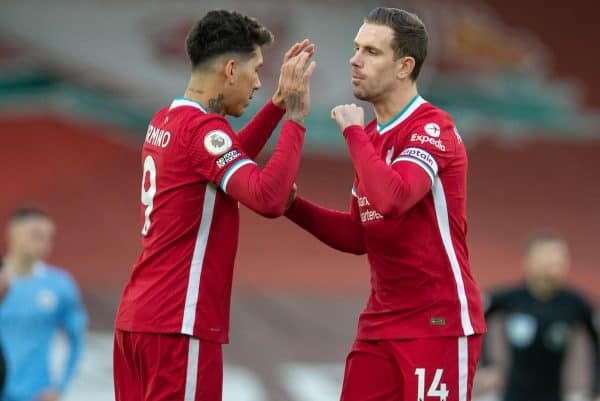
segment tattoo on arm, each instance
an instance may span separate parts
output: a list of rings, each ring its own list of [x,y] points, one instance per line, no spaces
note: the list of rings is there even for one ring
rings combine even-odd
[[[224,96],[221,92],[217,97],[218,98],[213,98],[209,99],[208,104],[208,111],[212,113],[224,115],[225,113]]]
[[[303,96],[298,94],[294,94],[286,97],[285,102],[287,111],[286,116],[287,118],[295,121],[303,124],[304,116],[302,112],[304,106],[303,101]]]

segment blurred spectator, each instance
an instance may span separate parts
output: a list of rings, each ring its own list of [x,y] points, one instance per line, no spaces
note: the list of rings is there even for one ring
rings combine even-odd
[[[0,305],[0,338],[7,362],[7,377],[5,390],[2,397],[2,401],[56,401],[64,391],[73,375],[83,347],[87,317],[75,283],[68,273],[42,262],[51,249],[55,229],[54,224],[48,215],[39,209],[28,208],[15,211],[9,222],[7,233],[7,252],[4,258],[4,272],[8,275],[10,282],[7,294]],[[55,381],[51,376],[51,347],[58,328],[65,333],[69,343],[69,352],[61,377]]]
[[[566,352],[572,342],[574,329],[578,326],[583,327],[590,338],[594,354],[594,369],[585,369],[593,372],[593,399],[599,400],[600,370],[600,359],[597,329],[594,327],[592,306],[577,292],[563,286],[563,280],[569,268],[570,263],[568,247],[564,239],[557,235],[547,233],[536,236],[528,243],[524,254],[525,282],[517,286],[492,293],[486,306],[486,320],[496,315],[504,315],[503,326],[510,351],[508,366],[504,380],[502,380],[502,369],[496,364],[489,364],[489,344],[485,342],[482,363],[489,366],[482,368],[478,374],[476,386],[487,389],[497,386],[504,381],[503,401],[560,401],[564,396],[563,379],[562,375]]]
[[[10,286],[10,281],[7,273],[2,268],[3,264],[0,258],[0,301],[2,301],[7,293]],[[0,344],[0,398],[3,393],[6,376],[6,363],[3,350]]]

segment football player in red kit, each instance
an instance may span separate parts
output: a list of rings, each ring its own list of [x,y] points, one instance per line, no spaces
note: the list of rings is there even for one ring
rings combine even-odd
[[[141,186],[142,250],[123,293],[116,320],[114,355],[114,381],[117,401],[152,401],[156,400],[215,401],[222,398],[222,362],[221,344],[228,342],[230,296],[239,222],[238,202],[263,215],[271,217],[282,215],[298,169],[305,131],[303,120],[309,110],[309,81],[316,64],[310,60],[315,47],[306,40],[296,44],[285,54],[277,92],[239,134],[234,132],[224,116],[241,116],[253,94],[261,85],[258,73],[263,61],[261,48],[273,40],[272,34],[255,20],[235,12],[211,11],[196,23],[186,39],[187,50],[192,66],[192,74],[184,97],[176,99],[155,114],[150,122],[142,150],[143,177]],[[285,113],[285,117],[274,153],[262,171],[253,160]]]
[[[470,272],[466,239],[466,185],[467,159],[464,145],[450,116],[418,95],[416,81],[426,56],[428,38],[425,26],[416,15],[395,8],[376,8],[369,13],[355,38],[355,52],[351,59],[353,91],[356,97],[373,105],[376,119],[364,126],[363,109],[355,105],[341,105],[332,109],[332,115],[343,134],[356,172],[349,212],[338,212],[322,208],[297,196],[285,215],[334,249],[357,254],[367,254],[371,273],[371,294],[359,319],[357,336],[347,359],[341,399],[345,401],[432,401],[470,401],[472,382],[480,351],[482,334],[486,330],[479,290]]]

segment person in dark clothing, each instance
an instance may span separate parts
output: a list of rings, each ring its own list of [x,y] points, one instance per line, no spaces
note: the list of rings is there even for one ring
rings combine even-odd
[[[504,315],[505,319],[503,325],[510,352],[509,364],[504,383],[503,401],[560,401],[564,395],[562,369],[566,354],[572,341],[574,328],[582,327],[589,336],[592,345],[594,361],[593,378],[593,400],[600,400],[600,355],[598,331],[593,322],[593,310],[589,303],[576,291],[563,286],[563,279],[569,267],[569,249],[564,239],[554,234],[543,234],[535,237],[527,244],[524,257],[526,277],[525,282],[517,286],[496,291],[490,295],[485,311],[486,321],[496,315]],[[486,349],[483,364],[489,361]],[[487,372],[499,372],[491,367]]]

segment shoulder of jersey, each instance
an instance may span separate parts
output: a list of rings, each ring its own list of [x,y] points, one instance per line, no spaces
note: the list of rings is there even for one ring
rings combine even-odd
[[[43,268],[46,276],[64,283],[70,283],[75,281],[72,276],[69,272],[62,268],[51,265],[44,265]]]
[[[428,123],[432,123],[438,126],[443,127],[449,124],[453,126],[453,122],[449,114],[426,101],[418,106],[406,119],[404,124],[398,125],[397,129],[401,127],[401,132],[407,129],[410,130],[418,130],[425,127]],[[364,128],[366,129],[375,127],[376,121],[375,119]],[[374,127],[370,126],[374,123]],[[391,129],[395,130],[396,128]]]
[[[195,117],[188,122],[189,132],[201,140],[206,151],[213,156],[219,156],[231,150],[236,136],[228,121],[222,116],[210,113]]]
[[[436,133],[432,131],[428,132],[428,130],[434,125],[428,126],[428,124],[435,124],[441,128],[454,127],[454,123],[450,115],[445,111],[434,106],[429,103],[424,103],[415,114],[411,122],[411,125],[416,128],[423,128],[428,133]]]
[[[167,115],[169,111],[169,106],[166,106],[156,111],[153,115],[152,120],[151,118],[151,123],[156,121],[163,120]]]
[[[178,113],[182,113],[178,116],[180,127],[186,129],[187,132],[192,133],[204,132],[205,133],[214,130],[226,131],[231,129],[228,121],[224,117],[217,114],[209,113],[205,113],[193,107],[178,107],[176,111]]]
[[[412,135],[424,136],[434,140],[441,140],[452,149],[457,144],[462,143],[462,139],[459,134],[452,117],[445,111],[427,103],[426,102],[418,111],[410,123],[408,129]]]

